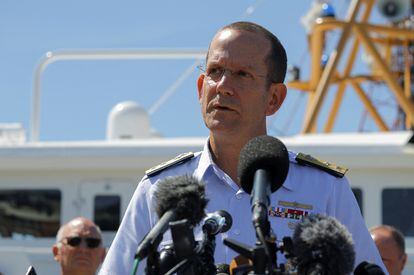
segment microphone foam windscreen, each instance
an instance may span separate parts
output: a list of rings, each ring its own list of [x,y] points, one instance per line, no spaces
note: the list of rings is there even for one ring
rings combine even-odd
[[[289,167],[289,157],[288,152],[284,144],[276,138],[270,136],[264,135],[252,139],[245,145],[240,154],[238,166],[238,176],[241,186],[246,193],[251,193],[253,186],[253,181],[255,173],[258,169],[264,169],[269,173],[271,182],[271,191],[274,192],[283,185],[288,173]]]
[[[304,218],[303,221],[296,226],[293,236],[293,243],[294,253],[296,257],[295,261],[298,269],[298,274],[308,274],[317,267],[325,272],[324,274],[337,274],[339,275],[352,273],[355,259],[355,254],[353,242],[351,235],[344,225],[334,218],[316,214]]]
[[[158,217],[162,217],[164,213],[170,210],[174,210],[176,214],[176,220],[187,219],[191,225],[195,226],[202,220],[205,215],[205,211],[204,210],[208,202],[205,195],[205,189],[204,184],[199,181],[195,178],[187,175],[171,177],[165,178],[157,184],[157,188],[154,194],[156,201],[156,212]]]

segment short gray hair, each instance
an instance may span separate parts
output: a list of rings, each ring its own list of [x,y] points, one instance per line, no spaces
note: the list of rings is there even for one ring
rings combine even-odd
[[[73,222],[77,220],[85,219],[87,218],[81,217],[77,217],[73,219],[62,225],[59,229],[56,236],[56,244],[58,244],[58,246],[64,237],[64,230]],[[95,227],[97,230],[100,236],[102,237],[102,233],[100,227],[94,223]]]

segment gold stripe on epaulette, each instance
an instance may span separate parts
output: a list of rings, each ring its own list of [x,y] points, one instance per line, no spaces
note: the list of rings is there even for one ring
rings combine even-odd
[[[345,173],[349,170],[348,169],[325,161],[322,161],[311,156],[306,154],[300,153],[298,153],[295,159],[298,163],[303,165],[307,165],[318,168],[327,172],[328,173],[337,177],[344,177]]]
[[[172,159],[160,164],[153,167],[147,170],[146,170],[145,174],[149,177],[157,174],[163,170],[170,167],[183,162],[187,160],[192,158],[195,155],[191,152],[187,152],[189,153],[184,153],[179,155]]]

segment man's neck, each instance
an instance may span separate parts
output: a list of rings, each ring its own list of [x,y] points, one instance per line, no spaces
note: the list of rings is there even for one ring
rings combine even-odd
[[[91,273],[91,271],[81,270],[71,270],[73,269],[69,270],[65,269],[66,270],[61,270],[61,275],[93,275],[96,273]]]
[[[254,137],[244,139],[240,136],[233,138],[226,137],[226,138],[219,137],[212,134],[210,134],[209,142],[210,144],[211,153],[213,160],[225,173],[231,177],[234,182],[240,186],[237,176],[237,170],[240,152],[247,142]]]

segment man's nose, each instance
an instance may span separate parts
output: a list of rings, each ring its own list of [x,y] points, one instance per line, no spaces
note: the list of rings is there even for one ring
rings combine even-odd
[[[218,93],[220,93],[228,95],[233,95],[234,93],[234,85],[232,77],[232,72],[228,70],[224,70],[220,78],[217,83],[216,89]]]

